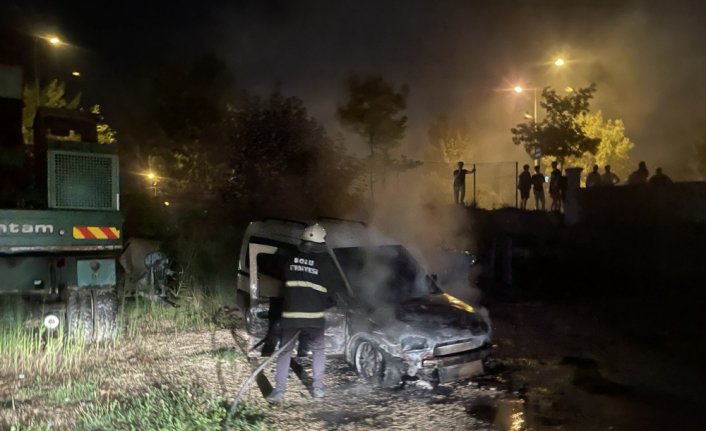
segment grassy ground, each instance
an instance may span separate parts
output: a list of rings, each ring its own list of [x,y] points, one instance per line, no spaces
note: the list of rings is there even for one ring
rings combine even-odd
[[[250,371],[248,363],[235,343],[229,330],[221,328],[213,319],[217,309],[226,300],[215,295],[208,297],[186,289],[182,294],[179,307],[137,299],[121,300],[119,316],[120,328],[117,339],[109,345],[96,346],[77,341],[67,341],[62,334],[54,335],[17,326],[0,327],[0,430],[218,430],[223,429],[232,392]],[[255,430],[267,429],[262,406],[246,405],[234,413],[229,423],[230,429]]]

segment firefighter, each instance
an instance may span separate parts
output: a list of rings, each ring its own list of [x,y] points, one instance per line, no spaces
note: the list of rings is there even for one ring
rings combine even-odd
[[[330,293],[332,285],[339,279],[325,244],[326,230],[317,223],[305,229],[298,250],[289,261],[285,269],[285,284],[283,292],[283,306],[280,345],[287,344],[300,330],[298,343],[304,343],[312,351],[313,397],[320,398],[324,396],[325,343],[324,335],[325,325],[325,310],[334,304]],[[275,390],[266,398],[269,403],[278,404],[283,401],[286,388],[292,350],[291,348],[280,354],[277,362]]]

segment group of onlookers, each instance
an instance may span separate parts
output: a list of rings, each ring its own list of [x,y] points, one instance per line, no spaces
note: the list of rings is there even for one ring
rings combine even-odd
[[[671,178],[662,172],[662,168],[658,167],[652,177],[649,177],[649,172],[644,161],[640,161],[638,167],[638,169],[630,174],[627,180],[627,185],[631,185],[646,184],[646,183],[660,185],[673,183]],[[610,165],[605,166],[605,173],[600,176],[598,165],[594,165],[591,173],[589,173],[586,179],[586,187],[589,188],[599,186],[612,186],[617,184],[621,181],[617,176],[610,171]]]
[[[544,174],[540,172],[540,165],[534,165],[534,174],[530,174],[529,169],[529,165],[525,164],[523,167],[523,172],[519,174],[518,181],[518,187],[521,199],[520,208],[525,210],[530,194],[530,190],[532,190],[535,198],[535,209],[545,210],[545,202],[544,185],[546,181]],[[549,193],[552,200],[551,209],[557,211],[561,209],[562,198],[565,194],[566,186],[566,177],[561,175],[561,171],[558,168],[558,163],[555,161],[551,163],[552,169],[549,179]]]
[[[526,209],[531,189],[534,193],[535,203],[535,209],[545,210],[544,184],[546,180],[545,176],[541,173],[538,165],[534,167],[535,174],[530,174],[529,165],[525,164],[518,178],[518,188],[520,192],[520,209]],[[551,164],[552,169],[549,178],[549,194],[552,200],[550,210],[555,211],[560,211],[566,195],[567,179],[558,168],[558,162],[554,160]],[[650,184],[657,185],[671,184],[672,180],[662,172],[662,168],[657,168],[655,174],[651,177],[644,161],[640,161],[638,169],[630,174],[627,180],[626,185]],[[600,175],[598,165],[594,165],[592,171],[587,176],[585,184],[587,188],[603,186],[614,186],[620,183],[620,178],[612,172],[609,164],[604,167],[604,173]]]

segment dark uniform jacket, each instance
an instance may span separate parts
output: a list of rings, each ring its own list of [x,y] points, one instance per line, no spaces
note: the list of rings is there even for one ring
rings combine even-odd
[[[327,252],[309,252],[300,250],[296,252],[286,265],[285,272],[284,300],[282,316],[282,328],[321,328],[325,326],[324,311],[333,305],[331,288],[341,280],[336,268]]]

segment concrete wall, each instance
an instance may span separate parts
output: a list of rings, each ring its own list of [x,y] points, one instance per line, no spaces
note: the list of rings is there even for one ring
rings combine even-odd
[[[687,182],[661,186],[648,185],[601,187],[579,190],[578,199],[578,221],[590,224],[621,224],[654,225],[681,223],[692,223],[701,224],[706,223],[706,182]]]

